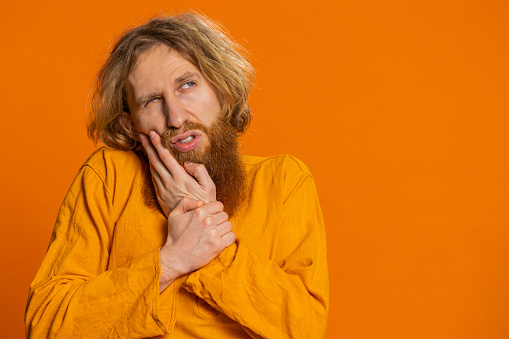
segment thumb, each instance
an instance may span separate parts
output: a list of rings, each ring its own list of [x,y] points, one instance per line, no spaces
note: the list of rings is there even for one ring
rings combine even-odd
[[[184,163],[184,167],[188,174],[192,175],[197,181],[201,186],[211,187],[215,187],[215,185],[207,171],[206,167],[202,164],[197,163],[193,163],[188,161]]]
[[[192,199],[190,198],[184,197],[177,205],[173,211],[172,212],[172,213],[177,214],[182,214],[188,212],[204,205],[205,204],[203,201],[199,200]]]

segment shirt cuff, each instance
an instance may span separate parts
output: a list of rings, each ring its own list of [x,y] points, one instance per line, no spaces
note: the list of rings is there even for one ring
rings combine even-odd
[[[154,298],[153,313],[153,318],[161,329],[166,334],[171,333],[175,324],[179,299],[178,286],[178,279],[176,280],[161,293],[159,293],[159,288],[161,274],[160,253],[160,248],[157,248],[153,253],[153,258],[156,269],[156,278],[153,287]]]

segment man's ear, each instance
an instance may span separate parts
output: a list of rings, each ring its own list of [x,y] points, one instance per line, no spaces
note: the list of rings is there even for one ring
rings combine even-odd
[[[141,139],[139,137],[139,132],[137,131],[130,114],[126,112],[122,112],[119,117],[119,121],[121,125],[124,129],[127,135],[133,139],[137,141],[141,142]]]

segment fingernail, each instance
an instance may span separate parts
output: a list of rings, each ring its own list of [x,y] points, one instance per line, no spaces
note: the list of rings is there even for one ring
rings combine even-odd
[[[193,165],[192,164],[192,162],[188,161],[185,161],[184,165],[187,166]]]
[[[154,131],[150,131],[149,134],[150,138],[154,138],[156,134]]]

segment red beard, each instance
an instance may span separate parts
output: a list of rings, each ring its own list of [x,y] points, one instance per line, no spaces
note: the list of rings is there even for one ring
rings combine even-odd
[[[175,158],[182,166],[187,161],[204,164],[211,178],[216,186],[216,199],[224,204],[224,210],[231,218],[237,213],[246,195],[246,177],[245,168],[238,150],[238,137],[236,131],[228,122],[223,119],[219,119],[209,127],[196,123],[186,123],[181,129],[169,129],[162,137],[162,142]],[[175,150],[171,145],[170,139],[175,136],[184,133],[189,130],[199,130],[208,136],[210,143],[209,147],[204,150],[200,150],[196,149],[189,152],[182,153]],[[149,180],[150,186],[142,188],[146,197],[146,202],[153,206],[157,201],[154,188],[151,180]]]

